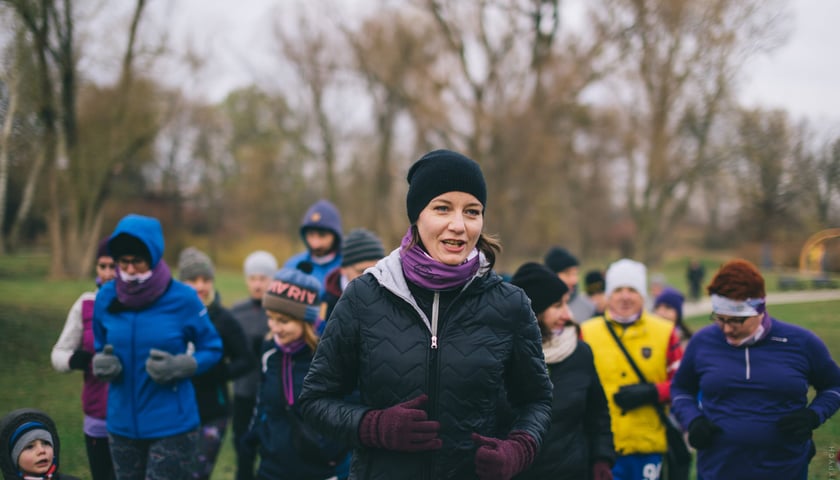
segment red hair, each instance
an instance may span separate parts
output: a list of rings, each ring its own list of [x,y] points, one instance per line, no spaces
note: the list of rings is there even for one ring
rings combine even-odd
[[[745,300],[749,298],[763,298],[766,296],[764,279],[756,267],[751,263],[742,259],[734,259],[723,264],[707,287],[707,291],[710,295],[715,294],[734,300]]]

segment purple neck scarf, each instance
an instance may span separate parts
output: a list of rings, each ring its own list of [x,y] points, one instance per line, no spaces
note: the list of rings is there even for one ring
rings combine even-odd
[[[435,291],[450,290],[464,285],[478,272],[480,265],[480,255],[476,254],[462,264],[455,266],[446,265],[432,258],[417,244],[407,248],[412,238],[412,230],[410,226],[408,231],[401,241],[401,262],[403,273],[407,280],[421,287]]]
[[[292,356],[302,350],[307,345],[302,338],[285,345],[280,344],[276,335],[274,339],[276,345],[283,353],[281,370],[282,372],[282,383],[285,397],[288,405],[294,405],[295,398],[294,393],[293,373],[292,370],[293,365]]]
[[[165,261],[161,259],[153,269],[151,277],[142,283],[135,281],[128,282],[122,279],[118,271],[115,279],[116,283],[116,291],[118,300],[127,307],[134,309],[142,308],[156,301],[166,290],[172,277],[171,272]]]

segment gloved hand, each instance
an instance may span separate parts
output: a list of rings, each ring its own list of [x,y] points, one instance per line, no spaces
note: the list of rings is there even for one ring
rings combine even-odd
[[[777,428],[786,436],[798,443],[802,443],[808,440],[811,436],[812,431],[820,425],[818,414],[813,410],[809,408],[802,408],[783,417],[777,421]]]
[[[116,378],[121,374],[122,366],[118,357],[113,354],[114,348],[109,344],[104,346],[103,351],[95,354],[92,359],[92,370],[94,375],[98,378],[103,381],[109,382]]]
[[[86,350],[82,349],[78,349],[73,352],[68,362],[70,369],[86,371],[89,367],[93,358],[94,354]]]
[[[615,393],[613,398],[617,406],[624,411],[629,411],[645,405],[652,405],[657,403],[659,398],[657,389],[655,384],[651,383],[636,383],[638,384],[627,385],[620,387],[617,393]]]
[[[537,447],[536,442],[531,435],[523,431],[512,431],[506,440],[482,436],[476,433],[472,433],[472,440],[478,447],[475,458],[476,472],[480,480],[508,480],[531,465],[536,455]]]
[[[688,441],[691,446],[699,450],[710,447],[713,443],[714,437],[723,431],[720,427],[714,424],[704,416],[699,416],[692,421],[688,429]]]
[[[438,436],[440,422],[428,420],[427,412],[422,408],[428,400],[428,396],[424,394],[413,399],[385,409],[371,410],[364,414],[359,426],[359,436],[361,443],[365,446],[403,452],[415,452],[441,449],[442,441]]]
[[[191,355],[183,354],[173,355],[165,351],[155,349],[151,349],[150,354],[146,362],[146,370],[149,375],[156,383],[165,384],[178,380],[192,376],[195,372],[197,368],[197,361]]]
[[[608,462],[604,461],[597,461],[593,464],[592,473],[593,473],[592,480],[613,480],[613,476],[611,468]]]

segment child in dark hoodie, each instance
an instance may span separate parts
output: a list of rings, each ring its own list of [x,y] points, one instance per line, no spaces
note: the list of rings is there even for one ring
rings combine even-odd
[[[75,477],[58,473],[60,442],[55,424],[47,414],[38,410],[25,408],[10,412],[0,422],[0,467],[4,480],[22,479],[37,480],[41,479],[64,480],[79,480]]]

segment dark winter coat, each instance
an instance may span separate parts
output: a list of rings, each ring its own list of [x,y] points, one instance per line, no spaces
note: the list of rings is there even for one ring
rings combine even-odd
[[[289,403],[285,395],[282,376],[285,353],[271,340],[264,343],[265,352],[262,356],[262,377],[256,413],[248,436],[252,442],[259,443],[260,462],[257,474],[259,478],[295,480],[322,480],[335,475],[335,466],[328,466],[305,461],[295,441],[295,435],[290,417],[298,408],[297,402],[305,376],[311,363],[312,351],[307,347],[296,353],[290,355],[293,396],[293,401]],[[348,451],[342,445],[324,439],[322,445],[325,454]]]
[[[471,438],[472,432],[492,437],[498,432],[497,413],[500,391],[509,391],[508,399],[518,413],[510,429],[525,431],[540,444],[550,424],[551,388],[542,353],[539,330],[528,300],[521,289],[505,282],[484,263],[478,274],[431,321],[412,295],[402,272],[399,251],[395,251],[367,273],[350,283],[332,313],[304,384],[299,405],[305,418],[325,434],[355,446],[350,478],[377,479],[475,479],[475,446]],[[383,409],[414,398],[422,394],[429,395],[428,415],[441,423],[442,449],[433,452],[405,453],[369,448],[360,444],[358,430],[362,416],[370,409]],[[361,403],[356,404],[341,400],[358,386]],[[432,346],[432,331],[436,331],[437,346]]]
[[[231,307],[230,311],[242,329],[253,358],[252,368],[246,374],[235,379],[233,383],[234,396],[256,399],[258,387],[260,382],[260,365],[259,360],[263,343],[269,330],[267,323],[267,315],[261,304],[261,300],[247,299],[237,303]]]
[[[230,416],[231,412],[228,388],[228,382],[254,369],[256,361],[246,340],[243,330],[229,310],[221,306],[218,295],[208,307],[209,317],[222,340],[223,348],[223,355],[221,360],[207,371],[192,378],[200,419],[202,424],[212,420]]]
[[[615,457],[607,401],[596,370],[591,349],[586,343],[579,341],[576,349],[569,357],[560,362],[548,365],[549,375],[554,387],[551,427],[544,440],[542,448],[532,467],[515,478],[520,479],[578,480],[591,478],[591,465],[598,460],[604,460],[613,465]]]

